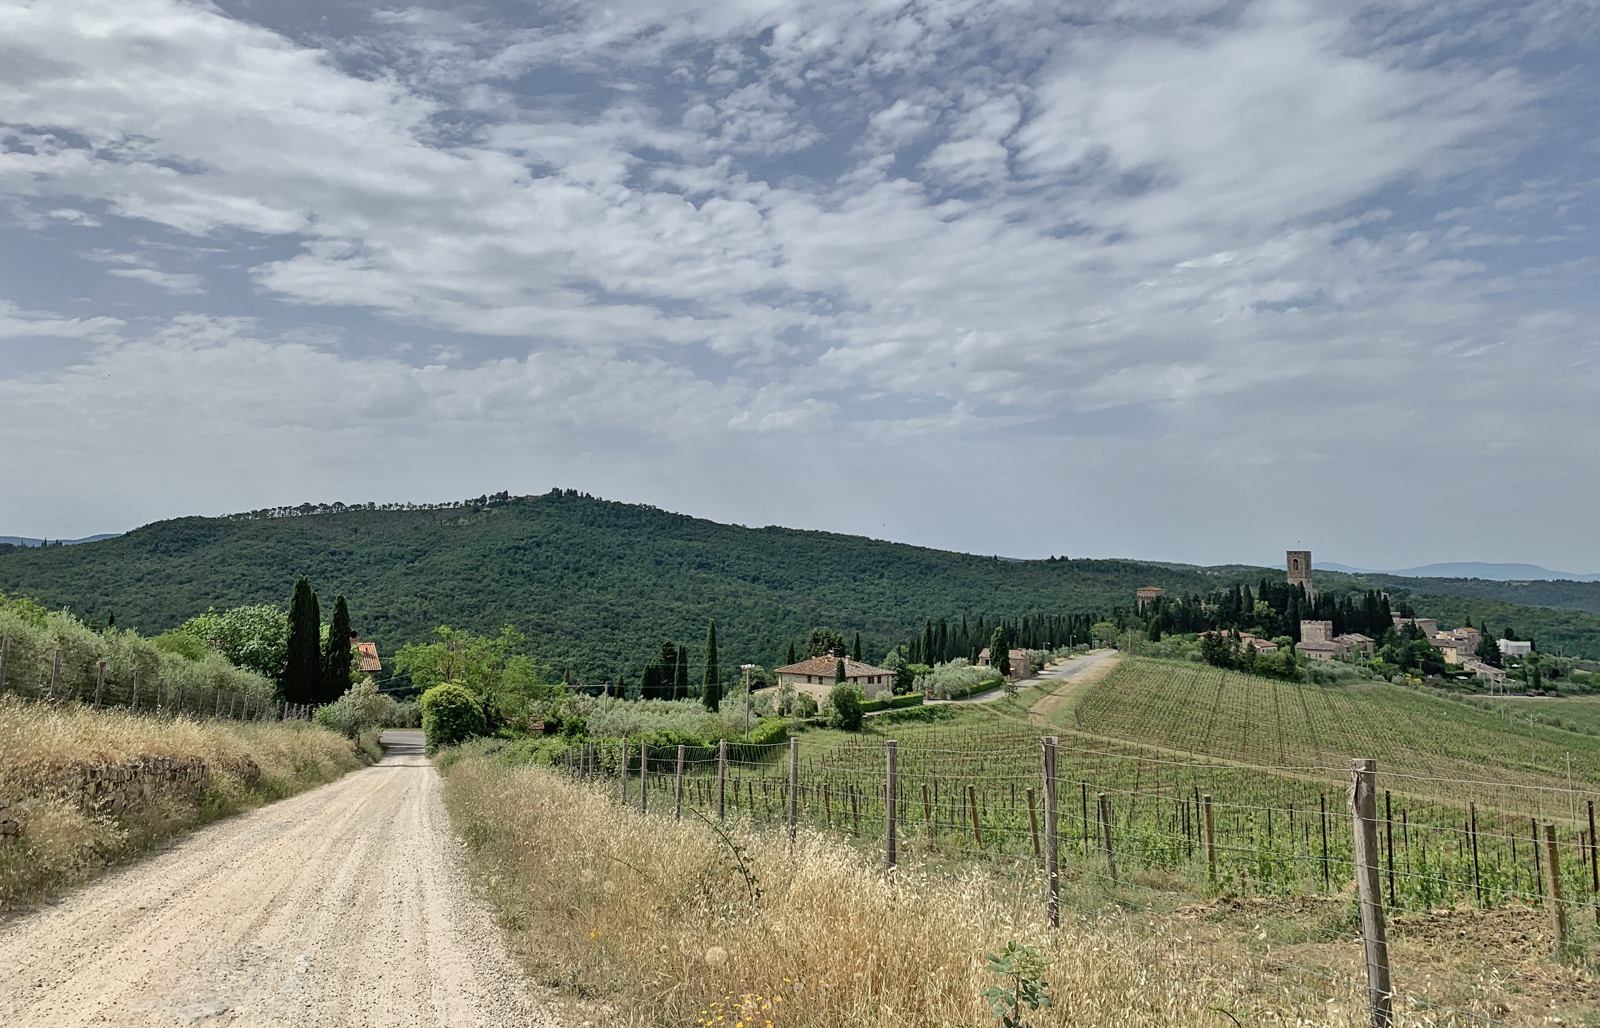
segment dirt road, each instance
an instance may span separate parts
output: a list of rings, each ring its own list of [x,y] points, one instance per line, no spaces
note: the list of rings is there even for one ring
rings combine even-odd
[[[310,792],[203,829],[156,855],[115,872],[51,905],[0,923],[0,1023],[9,1026],[130,1025],[279,1025],[312,1028],[419,1026],[556,1026],[558,1022],[537,991],[517,971],[490,916],[473,901],[457,843],[440,800],[438,775],[421,753],[421,734],[387,733],[392,746],[383,763]]]

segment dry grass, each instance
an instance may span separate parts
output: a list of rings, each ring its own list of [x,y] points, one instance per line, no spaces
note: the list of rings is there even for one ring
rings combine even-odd
[[[10,801],[0,815],[21,824],[21,834],[0,837],[0,907],[35,899],[91,875],[107,864],[134,855],[161,840],[202,823],[328,782],[365,763],[354,744],[335,733],[306,723],[165,720],[134,715],[118,709],[97,710],[75,705],[56,707],[9,698],[0,702],[0,801]],[[201,759],[209,772],[199,789],[161,789],[111,815],[87,812],[74,796],[60,796],[63,787],[78,780],[85,768],[127,764],[152,758]]]
[[[1252,1024],[1343,1025],[1363,1022],[1356,989],[1302,988],[1250,949],[1198,941],[1181,922],[1131,918],[1114,904],[1099,904],[1100,914],[1064,914],[1065,928],[1052,932],[1043,922],[1036,885],[979,870],[951,874],[907,866],[887,881],[880,866],[839,838],[802,832],[792,854],[784,835],[734,828],[762,891],[754,904],[731,851],[705,823],[642,816],[594,790],[535,767],[506,767],[467,748],[445,777],[446,802],[476,861],[483,887],[502,913],[511,946],[537,978],[564,991],[585,1020],[610,1025],[743,1024],[744,1028],[826,1028],[995,1024],[977,994],[996,980],[985,969],[986,957],[1011,939],[1038,947],[1049,957],[1055,1005],[1029,1018],[1029,1026],[1229,1026],[1230,1015]],[[1080,912],[1096,908],[1094,897],[1078,896]]]

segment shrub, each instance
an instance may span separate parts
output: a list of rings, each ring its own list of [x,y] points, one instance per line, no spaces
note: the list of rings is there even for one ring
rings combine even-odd
[[[847,682],[833,687],[829,694],[829,707],[828,726],[849,731],[857,731],[861,729],[863,710],[863,702],[860,690]]]
[[[319,707],[314,714],[315,722],[355,740],[364,732],[382,728],[417,727],[418,715],[417,704],[401,704],[379,692],[375,682],[369,677],[354,685],[336,701]]]
[[[423,695],[420,704],[427,753],[431,755],[441,747],[453,745],[485,733],[485,723],[483,711],[473,694],[463,687],[451,682],[429,688]]]
[[[892,708],[901,708],[914,707],[922,705],[924,701],[924,696],[920,693],[911,693],[896,697],[888,704]]]
[[[917,691],[932,698],[941,699],[962,698],[1000,683],[1001,674],[992,667],[980,667],[971,665],[965,658],[957,658],[953,661],[933,667],[928,674],[917,677]]]

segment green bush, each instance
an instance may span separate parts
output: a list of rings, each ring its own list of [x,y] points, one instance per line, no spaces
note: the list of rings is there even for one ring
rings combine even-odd
[[[920,693],[911,693],[899,696],[891,700],[889,704],[890,708],[903,708],[921,706],[923,703],[923,695]]]
[[[881,698],[880,699],[866,700],[861,703],[860,707],[863,714],[888,709],[890,705],[890,700]]]
[[[484,734],[486,730],[483,711],[473,694],[462,686],[448,683],[430,688],[424,693],[420,702],[427,754],[431,755],[441,747],[453,745]]]
[[[829,726],[847,731],[859,731],[861,727],[864,701],[858,687],[845,683],[834,686],[829,692],[829,703],[830,713],[828,719]]]

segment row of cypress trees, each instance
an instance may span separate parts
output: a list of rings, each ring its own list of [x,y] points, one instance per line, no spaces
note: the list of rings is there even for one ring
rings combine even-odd
[[[665,640],[656,659],[644,669],[641,686],[641,697],[645,699],[684,699],[690,695],[690,673],[688,649],[670,640]],[[715,711],[719,709],[722,695],[716,628],[714,621],[708,623],[702,684],[701,699],[708,710]]]
[[[351,645],[351,623],[346,598],[342,593],[337,595],[325,645],[322,639],[322,625],[318,597],[305,576],[300,576],[296,581],[289,608],[289,634],[284,672],[279,684],[282,697],[286,702],[315,705],[333,702],[343,695],[350,683]]]

